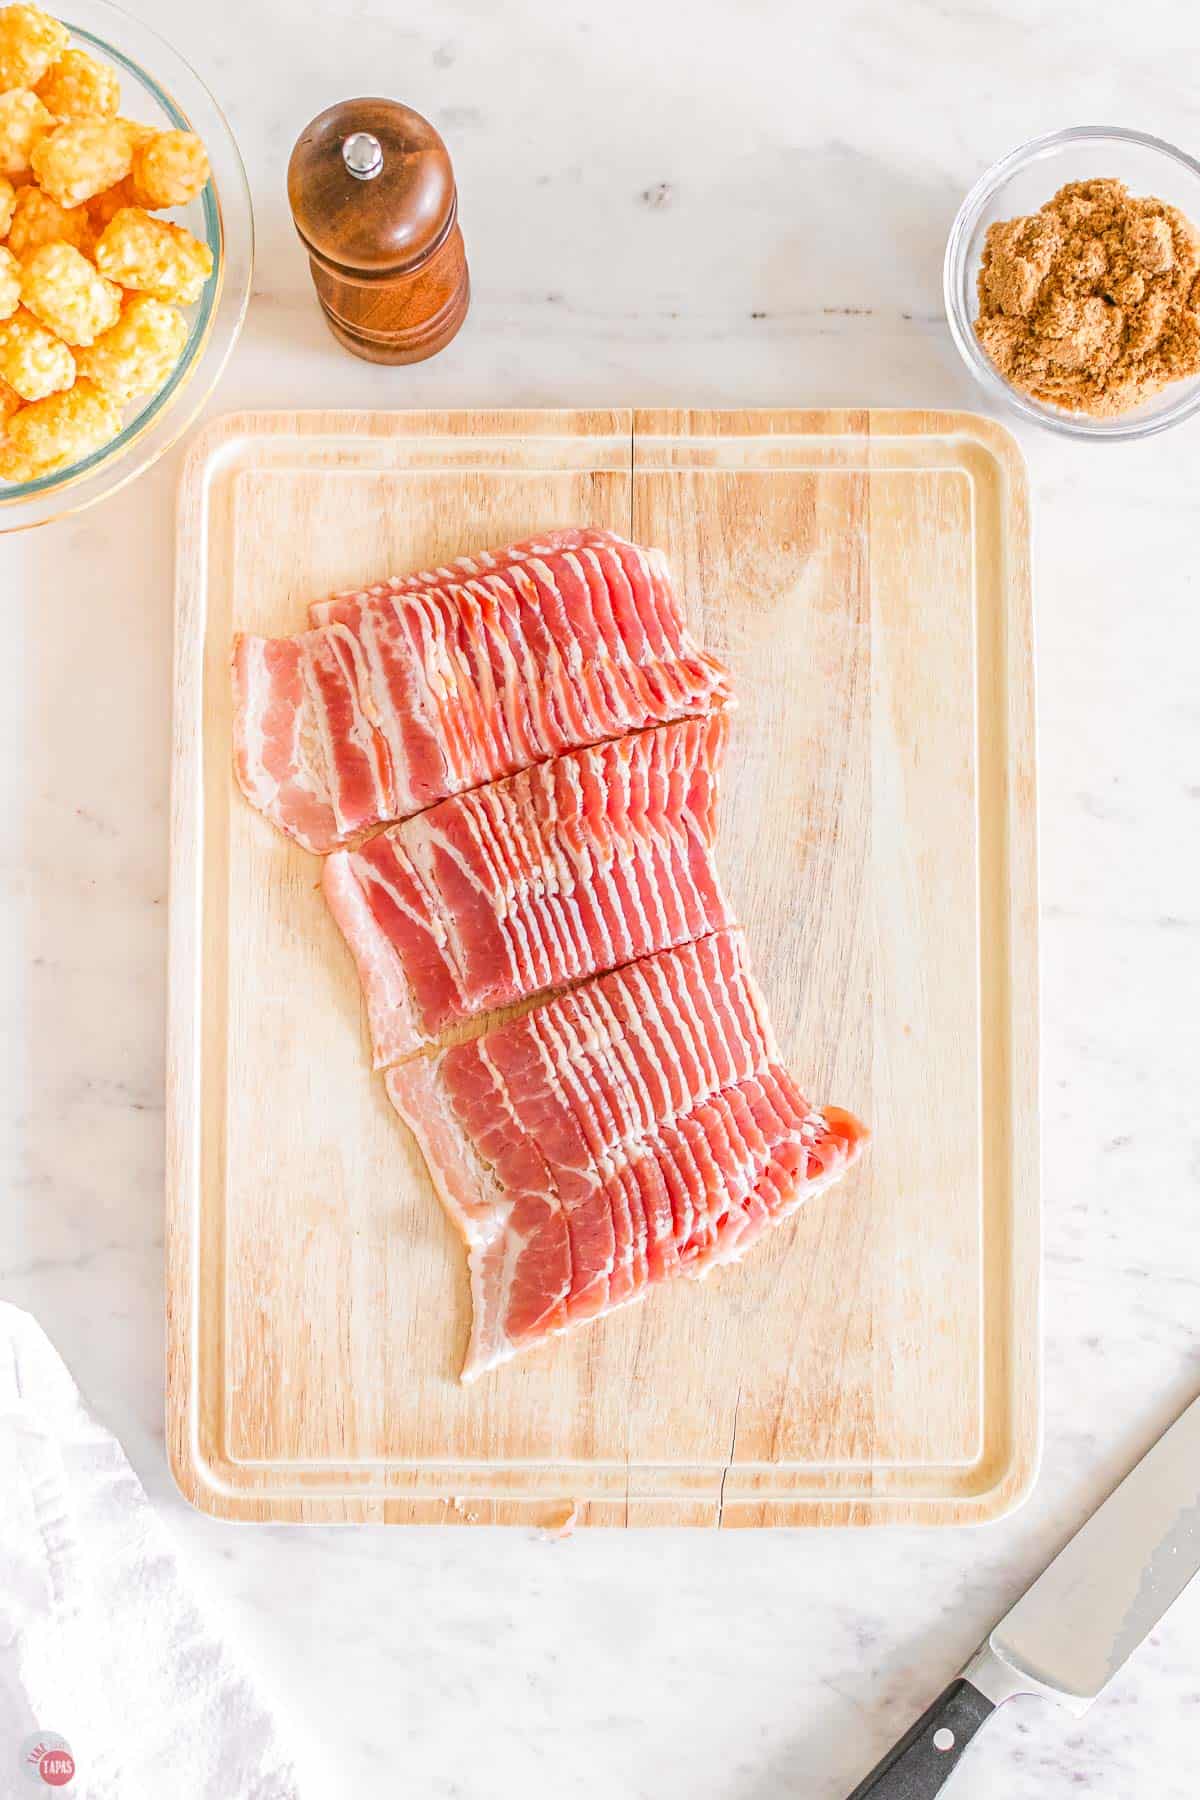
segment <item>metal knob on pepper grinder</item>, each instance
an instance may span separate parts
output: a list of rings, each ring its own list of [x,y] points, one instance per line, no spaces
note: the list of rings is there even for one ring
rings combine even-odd
[[[397,101],[363,97],[329,107],[305,127],[292,152],[288,172],[288,197],[296,229],[308,253],[317,296],[334,336],[355,355],[380,363],[412,363],[437,354],[458,332],[469,306],[469,280],[464,245],[457,219],[457,191],[449,155],[439,134],[425,118]]]

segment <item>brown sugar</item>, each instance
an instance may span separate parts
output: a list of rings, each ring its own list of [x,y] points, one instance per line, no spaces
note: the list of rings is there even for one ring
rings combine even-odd
[[[993,224],[987,232],[978,282],[979,314],[974,326],[981,345],[1007,381],[1039,400],[1100,417],[1124,413],[1178,379],[1200,374],[1200,232],[1178,209],[1153,197],[1133,197],[1120,180],[1099,179],[1068,184],[1034,215]]]

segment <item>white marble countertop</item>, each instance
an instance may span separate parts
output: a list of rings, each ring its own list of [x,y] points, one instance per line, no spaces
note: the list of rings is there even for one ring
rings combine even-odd
[[[838,1800],[932,1695],[1045,1559],[1197,1388],[1200,1007],[1200,617],[1195,506],[1199,425],[1136,446],[1094,449],[1023,433],[1036,503],[1044,920],[1046,1453],[1036,1495],[1015,1518],[981,1531],[586,1534],[552,1545],[518,1531],[232,1528],[193,1514],[175,1493],[164,1459],[162,1407],[162,1147],[164,956],[173,494],[179,455],[98,510],[0,546],[6,637],[0,728],[5,1016],[0,1287],[40,1319],[129,1453],[211,1602],[229,1617],[267,1687],[303,1711],[336,1762],[320,1800],[371,1792],[475,1800],[555,1793],[578,1800]],[[941,317],[940,253],[958,199],[983,166],[1034,132],[1099,117],[1197,146],[1196,13],[1189,0],[1076,6],[865,3],[813,15],[791,1],[639,0],[448,1],[424,15],[380,1],[158,0],[153,21],[204,73],[231,115],[253,182],[261,253],[247,329],[213,406],[607,403],[979,405]],[[334,98],[385,90],[412,103],[443,127],[455,155],[476,298],[467,328],[448,353],[419,369],[382,371],[346,357],[322,326],[283,202],[285,157],[300,126]],[[979,1740],[953,1791],[976,1800],[1049,1800],[1082,1794],[1192,1800],[1200,1702],[1200,1591],[1191,1593],[1084,1722],[1017,1702]]]

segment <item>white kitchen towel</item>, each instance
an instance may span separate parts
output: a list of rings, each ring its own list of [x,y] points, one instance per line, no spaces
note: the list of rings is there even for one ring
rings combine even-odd
[[[296,1773],[276,1725],[228,1649],[206,1623],[179,1572],[170,1541],[116,1440],[92,1419],[63,1363],[34,1319],[17,1308],[0,1302],[0,1794],[18,1800],[59,1792],[76,1800],[301,1800]],[[68,1780],[69,1765],[53,1745],[64,1739],[76,1771]],[[37,1753],[48,1751],[40,1774]]]

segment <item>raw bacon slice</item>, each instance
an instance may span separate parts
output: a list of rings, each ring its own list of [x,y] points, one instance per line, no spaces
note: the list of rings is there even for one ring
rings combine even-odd
[[[660,552],[642,550],[609,532],[568,530],[320,603],[312,629],[287,638],[241,636],[234,649],[235,765],[240,784],[253,805],[305,847],[323,854],[381,823],[408,817],[440,800],[582,746],[671,720],[701,715],[729,703],[729,672],[688,637]]]
[[[455,1047],[393,1067],[386,1076],[389,1096],[420,1142],[441,1200],[467,1243],[474,1321],[462,1379],[474,1377],[547,1338],[641,1298],[651,1285],[675,1277],[701,1278],[716,1266],[739,1259],[760,1234],[838,1178],[859,1154],[867,1132],[848,1112],[811,1109],[781,1064],[739,931],[724,931],[612,972]]]
[[[339,603],[364,596],[379,597],[460,583],[502,571],[514,565],[568,550],[575,551],[603,546],[613,541],[613,534],[606,530],[594,528],[561,528],[539,537],[516,542],[501,550],[456,558],[448,564],[387,579],[364,589],[346,589],[308,607],[310,623],[316,625],[327,623]]]
[[[446,801],[351,850],[336,850],[324,863],[324,892],[355,959],[366,997],[375,1068],[385,1068],[464,1019],[640,958],[733,924],[714,866],[715,780],[728,730],[724,713],[674,723],[572,753]]]

